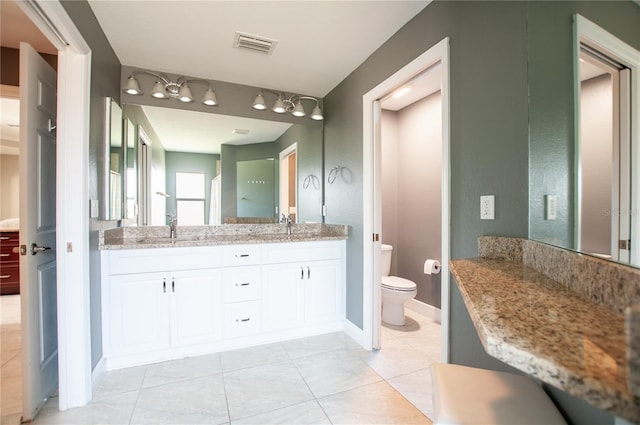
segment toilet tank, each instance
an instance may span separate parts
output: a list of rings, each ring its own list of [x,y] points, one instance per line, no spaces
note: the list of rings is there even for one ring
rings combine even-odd
[[[382,276],[389,276],[390,272],[391,264],[392,253],[393,247],[387,244],[381,244],[381,272]]]

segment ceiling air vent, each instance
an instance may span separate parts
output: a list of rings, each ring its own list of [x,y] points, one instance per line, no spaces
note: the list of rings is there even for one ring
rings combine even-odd
[[[271,54],[277,44],[277,40],[270,39],[263,37],[245,33],[237,32],[235,34],[233,46],[240,49],[245,49],[268,54]]]

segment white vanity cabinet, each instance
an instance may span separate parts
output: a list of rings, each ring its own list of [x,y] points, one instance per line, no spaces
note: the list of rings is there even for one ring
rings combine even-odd
[[[343,315],[343,245],[339,243],[290,243],[280,245],[263,253],[264,268],[263,314],[265,330],[280,330],[340,321]]]
[[[202,270],[113,275],[110,284],[110,305],[111,333],[110,344],[112,352],[120,354],[142,353],[151,351],[185,346],[217,340],[221,338],[222,318],[219,310],[214,307],[220,299],[220,289],[221,274],[219,269],[206,269]]]
[[[341,330],[344,317],[344,268],[345,243],[342,239],[326,241],[295,242],[189,247],[106,250],[101,251],[103,352],[107,370],[164,360],[245,347]]]
[[[101,264],[102,269],[103,349],[105,357],[112,359],[114,368],[143,362],[149,353],[160,353],[220,340],[222,336],[222,315],[220,305],[222,296],[221,251],[219,247],[203,247],[199,248],[166,248],[102,251]],[[159,354],[153,360],[164,358]]]

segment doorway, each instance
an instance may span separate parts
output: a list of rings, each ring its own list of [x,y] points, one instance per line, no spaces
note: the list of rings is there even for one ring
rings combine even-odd
[[[89,280],[89,234],[88,163],[90,72],[90,49],[60,3],[35,0],[37,1],[16,3],[25,17],[17,27],[24,28],[24,22],[35,25],[56,49],[58,56],[58,112],[56,128],[58,142],[55,148],[56,163],[65,165],[57,167],[55,176],[56,194],[56,205],[55,214],[58,231],[55,245],[58,263],[55,273],[57,277],[57,329],[59,382],[58,391],[60,409],[84,405],[91,399],[91,349],[89,325],[89,288],[86,284]],[[31,408],[25,408],[23,420],[31,420]],[[2,9],[4,15],[6,8],[4,3]]]
[[[575,221],[576,247],[581,251],[636,266],[640,265],[640,222],[637,215],[640,210],[640,152],[640,111],[631,105],[638,105],[640,88],[640,52],[580,15],[575,16],[576,33],[574,49],[576,108],[575,112],[576,144],[576,217]]]
[[[377,349],[381,348],[381,311],[382,307],[381,292],[381,246],[385,236],[382,224],[382,191],[381,110],[380,101],[435,66],[440,68],[439,86],[441,94],[440,104],[441,112],[441,142],[440,221],[441,239],[439,260],[442,266],[440,276],[440,303],[441,307],[440,346],[440,358],[443,362],[448,360],[449,292],[448,266],[449,254],[449,89],[448,37],[437,44],[363,96],[363,136],[364,194],[363,205],[366,212],[363,218],[364,238],[363,242],[364,310],[364,346],[368,349]]]
[[[286,217],[290,217],[293,222],[296,223],[297,211],[297,143],[292,144],[279,153],[279,212]]]

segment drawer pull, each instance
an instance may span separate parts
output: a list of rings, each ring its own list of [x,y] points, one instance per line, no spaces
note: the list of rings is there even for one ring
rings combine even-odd
[[[243,283],[236,283],[235,286],[249,286],[250,284],[250,282],[247,282]]]
[[[305,268],[301,267],[301,280],[305,279],[304,278],[304,269]]]
[[[235,254],[235,257],[238,258],[243,258],[248,257],[251,255],[249,254]]]
[[[0,237],[0,240],[9,240],[10,238],[11,237],[2,236],[4,237]]]
[[[0,254],[0,257],[8,257],[11,255],[7,253],[2,253],[4,254]]]
[[[163,279],[163,293],[166,293],[166,279],[167,278]]]
[[[172,288],[172,292],[176,293],[175,292],[175,278],[172,278],[172,282],[171,284]]]
[[[250,318],[247,318],[243,319],[236,319],[236,322],[246,322],[250,321]]]
[[[310,267],[307,267],[307,279],[310,279]]]
[[[4,279],[9,278],[12,276],[10,275],[0,275],[0,279]]]

